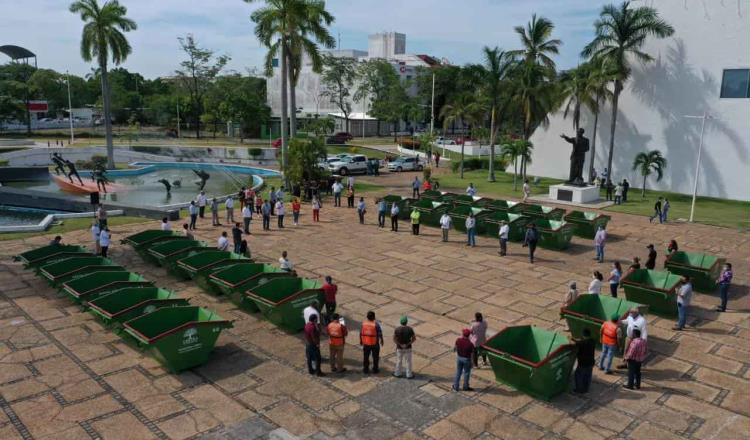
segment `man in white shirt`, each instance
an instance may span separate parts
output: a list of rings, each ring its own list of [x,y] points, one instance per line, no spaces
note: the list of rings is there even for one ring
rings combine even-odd
[[[280,269],[286,272],[291,272],[293,269],[293,265],[289,259],[287,257],[287,251],[282,251],[282,255],[279,259],[279,265]]]
[[[242,210],[242,213],[244,225],[244,233],[247,234],[251,234],[250,230],[250,226],[252,218],[253,213],[251,208],[249,204],[245,204]]]
[[[448,242],[448,236],[452,221],[451,217],[447,213],[443,213],[439,221],[441,229],[442,235],[442,242]]]
[[[99,255],[101,251],[100,244],[99,242],[101,229],[100,228],[98,222],[95,221],[92,225],[91,229],[92,241],[94,242],[95,252],[96,255]]]
[[[205,191],[200,191],[196,199],[199,210],[199,216],[200,218],[204,218],[205,209],[207,202],[207,197],[205,193]]]
[[[317,300],[313,300],[308,306],[303,309],[303,317],[306,323],[310,322],[310,316],[317,315],[316,325],[320,328],[322,323],[319,310],[320,308],[320,304]]]
[[[195,201],[191,201],[189,206],[188,207],[188,211],[190,216],[190,220],[189,229],[191,230],[195,230],[196,228],[197,219],[198,213],[198,208]]]
[[[509,234],[510,228],[506,221],[502,221],[499,230],[499,234],[498,232],[499,238],[500,250],[499,252],[500,256],[506,256],[507,252],[507,243],[509,238]]]
[[[639,329],[641,333],[640,339],[647,340],[648,336],[647,327],[647,322],[644,316],[640,314],[640,310],[636,307],[630,309],[628,317],[625,319],[626,333],[626,338],[624,348],[624,352],[626,352],[631,340],[633,339],[633,332],[635,329]],[[627,368],[627,364],[624,362],[617,366],[618,369],[623,369]]]
[[[400,210],[397,204],[396,203],[392,203],[391,212],[391,230],[394,232],[398,232],[398,217]]]
[[[523,199],[521,201],[526,202],[530,196],[531,190],[528,179],[527,178],[524,182],[522,189],[523,195]]]
[[[467,246],[475,247],[476,243],[475,241],[476,231],[476,219],[471,212],[465,221],[465,226],[467,233]]]
[[[219,239],[218,240],[217,248],[221,251],[228,251],[229,249],[229,244],[228,235],[226,231],[223,231]]]
[[[350,174],[347,178],[347,187],[350,188],[354,188],[355,182],[355,177],[351,175]]]
[[[337,181],[332,185],[332,189],[334,197],[334,206],[336,207],[340,207],[341,205],[341,194],[343,189],[343,185],[338,181]]]
[[[686,324],[687,316],[693,293],[693,288],[690,276],[685,275],[682,279],[682,284],[678,291],[677,296],[678,321],[673,330],[679,331],[683,330]]]
[[[107,258],[108,256],[108,249],[110,245],[111,237],[110,231],[106,226],[101,231],[99,235],[99,243],[101,250],[101,256]]]
[[[171,225],[167,217],[165,217],[162,219],[161,230],[164,231],[171,231]]]
[[[466,194],[472,197],[474,197],[476,194],[476,189],[473,184],[474,183],[470,183],[466,190]]]
[[[226,220],[229,224],[234,223],[233,213],[233,209],[234,205],[232,197],[228,197],[225,202],[226,214]]]

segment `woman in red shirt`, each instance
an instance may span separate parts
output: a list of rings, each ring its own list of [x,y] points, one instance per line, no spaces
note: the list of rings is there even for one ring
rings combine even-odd
[[[295,198],[293,202],[292,202],[293,224],[296,226],[300,225],[299,224],[299,220],[301,205],[299,199],[300,198]]]

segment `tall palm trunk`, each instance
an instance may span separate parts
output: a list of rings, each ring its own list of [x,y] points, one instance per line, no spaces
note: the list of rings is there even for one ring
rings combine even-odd
[[[613,161],[613,157],[615,137],[616,125],[617,120],[619,96],[622,90],[622,83],[618,80],[616,80],[614,94],[612,104],[612,111],[611,132],[608,162],[608,169],[607,182],[611,182],[613,173],[612,165]]]
[[[296,114],[296,82],[291,67],[291,54],[287,53],[287,57],[288,59],[287,64],[289,67],[289,88],[290,96],[289,94],[290,115],[290,125],[289,127],[290,139],[296,136],[297,121]]]
[[[491,112],[490,143],[490,158],[489,167],[488,182],[494,182],[496,181],[494,165],[495,161],[495,109],[494,105]]]
[[[642,194],[642,198],[645,198],[646,189],[647,175],[644,175],[643,178]]]
[[[99,61],[101,72],[101,82],[103,103],[104,117],[107,160],[107,169],[115,169],[113,142],[111,121],[110,94],[106,59],[100,59]]]
[[[281,45],[281,100],[281,121],[280,125],[281,147],[282,148],[281,155],[281,168],[284,175],[285,183],[287,179],[288,149],[288,138],[287,134],[288,114],[288,91],[287,87],[288,73],[287,52],[286,41],[284,39]]]
[[[593,183],[594,179],[594,169],[596,154],[596,143],[598,127],[598,122],[600,97],[601,96],[597,95],[596,102],[596,106],[597,110],[594,114],[595,117],[594,122],[593,133],[592,138],[590,158],[589,169],[589,176],[588,181]]]
[[[518,159],[517,161],[518,156],[514,156],[513,159],[514,166],[513,185],[513,190],[516,191],[517,189],[517,183],[518,163]]]

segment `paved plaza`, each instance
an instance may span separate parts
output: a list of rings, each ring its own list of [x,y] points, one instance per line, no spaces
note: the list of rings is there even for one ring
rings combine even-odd
[[[750,256],[750,234],[731,230],[683,223],[652,226],[645,217],[613,214],[605,265],[594,263],[592,242],[577,237],[565,253],[539,249],[537,264],[529,265],[523,248],[512,242],[509,257],[498,257],[496,241],[479,237],[477,248],[466,248],[463,236],[453,231],[450,243],[440,243],[440,230],[423,227],[421,236],[412,236],[405,222],[400,233],[377,228],[371,193],[366,225],[359,225],[355,210],[324,205],[320,223],[312,224],[309,209],[303,210],[302,225],[262,232],[256,222],[250,244],[255,260],[275,262],[286,249],[301,276],[320,279],[329,274],[339,285],[339,306],[351,330],[344,355],[349,372],[318,378],[306,374],[303,336],[287,334],[257,315],[241,312],[228,300],[206,294],[191,281],[178,281],[160,268],[145,264],[130,247],[115,245],[109,252],[114,261],[234,321],[234,328],[223,332],[209,364],[178,375],[170,374],[151,358],[131,348],[114,334],[11,259],[12,255],[46,244],[50,237],[0,242],[0,439],[292,438],[404,439],[419,438],[449,439],[480,438],[535,439],[546,438],[745,439],[750,431]],[[571,279],[584,291],[593,269],[609,272],[609,261],[645,257],[647,243],[656,243],[660,267],[666,242],[674,237],[683,249],[725,256],[735,267],[735,284],[729,313],[716,314],[717,295],[697,294],[685,332],[672,331],[673,321],[649,315],[649,357],[644,369],[644,385],[640,391],[622,390],[624,374],[605,375],[596,370],[589,395],[564,394],[546,403],[497,383],[488,367],[472,371],[474,392],[450,392],[455,365],[454,341],[476,312],[481,310],[490,327],[490,335],[507,325],[530,324],[565,332],[568,328],[559,315],[561,301]],[[357,327],[368,310],[374,310],[385,331],[384,364],[379,375],[363,377]],[[416,380],[392,378],[395,355],[391,336],[400,316],[407,314],[417,334],[414,359]],[[200,222],[197,235],[213,246],[221,228],[212,228],[208,218]],[[157,226],[158,222],[113,228],[114,239]],[[89,243],[88,230],[65,235],[66,243]],[[323,356],[329,354],[324,339]]]

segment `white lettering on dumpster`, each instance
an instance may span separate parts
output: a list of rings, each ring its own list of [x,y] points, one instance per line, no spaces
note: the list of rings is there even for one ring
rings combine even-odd
[[[194,344],[198,342],[198,333],[196,328],[188,328],[183,334],[183,345],[189,345]]]

